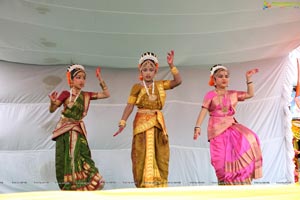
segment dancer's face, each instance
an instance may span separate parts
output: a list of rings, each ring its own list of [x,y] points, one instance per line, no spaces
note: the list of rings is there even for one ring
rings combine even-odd
[[[229,82],[229,75],[228,71],[221,69],[219,70],[218,70],[214,76],[215,80],[215,83],[217,88],[221,88],[223,89],[227,87]]]
[[[86,78],[86,74],[83,72],[79,72],[73,79],[73,87],[77,88],[78,89],[82,89],[85,85]]]
[[[147,82],[152,82],[156,73],[156,67],[154,63],[150,61],[149,62],[148,60],[144,62],[141,67],[141,73],[144,81]]]

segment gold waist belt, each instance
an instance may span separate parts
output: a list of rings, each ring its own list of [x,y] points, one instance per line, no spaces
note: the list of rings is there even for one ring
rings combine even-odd
[[[159,110],[154,109],[156,110],[146,109],[138,109],[137,113],[138,112],[141,113],[150,114],[154,114],[159,111]]]

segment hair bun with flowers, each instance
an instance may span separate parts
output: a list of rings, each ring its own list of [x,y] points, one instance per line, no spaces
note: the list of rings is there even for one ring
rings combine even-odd
[[[81,72],[85,72],[85,68],[81,65],[77,64],[76,64],[69,66],[67,69],[67,74],[66,72],[67,80],[70,87],[71,85],[71,80],[75,77],[77,73],[81,71]]]
[[[210,86],[214,86],[214,77],[213,77],[216,71],[220,69],[223,69],[227,71],[229,70],[224,66],[220,64],[216,64],[218,65],[214,65],[210,70],[210,77],[209,84]]]

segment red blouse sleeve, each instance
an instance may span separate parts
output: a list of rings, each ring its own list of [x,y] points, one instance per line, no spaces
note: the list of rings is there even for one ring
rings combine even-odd
[[[61,102],[64,102],[68,97],[69,99],[70,94],[69,91],[63,91],[59,96],[57,99],[58,100]]]
[[[91,100],[95,100],[99,98],[98,97],[97,98],[98,94],[97,92],[87,92],[90,97]]]

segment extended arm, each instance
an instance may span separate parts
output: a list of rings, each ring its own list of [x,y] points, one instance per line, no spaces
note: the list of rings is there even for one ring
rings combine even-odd
[[[171,72],[173,76],[173,80],[171,80],[170,84],[171,88],[172,88],[176,87],[182,83],[182,80],[180,74],[178,70],[173,63],[174,59],[174,52],[173,50],[169,52],[167,57],[167,61],[169,65]]]
[[[245,99],[248,99],[253,97],[254,95],[254,85],[251,79],[252,75],[258,72],[258,69],[256,68],[257,69],[253,69],[246,72],[246,77],[247,89],[247,93]]]
[[[201,132],[201,126],[208,112],[208,110],[207,109],[202,107],[202,108],[198,116],[195,127],[194,128],[194,140],[197,140],[198,136],[200,136]]]
[[[97,98],[100,99],[106,98],[110,97],[110,93],[108,88],[101,75],[101,69],[99,66],[96,70],[96,77],[98,78],[100,86],[101,86],[102,90],[102,92],[98,92],[97,94]]]
[[[132,112],[134,107],[134,104],[130,104],[128,102],[123,112],[122,118],[121,119],[119,123],[119,130],[112,136],[117,136],[118,134],[122,132],[126,125],[126,122],[128,118]]]

